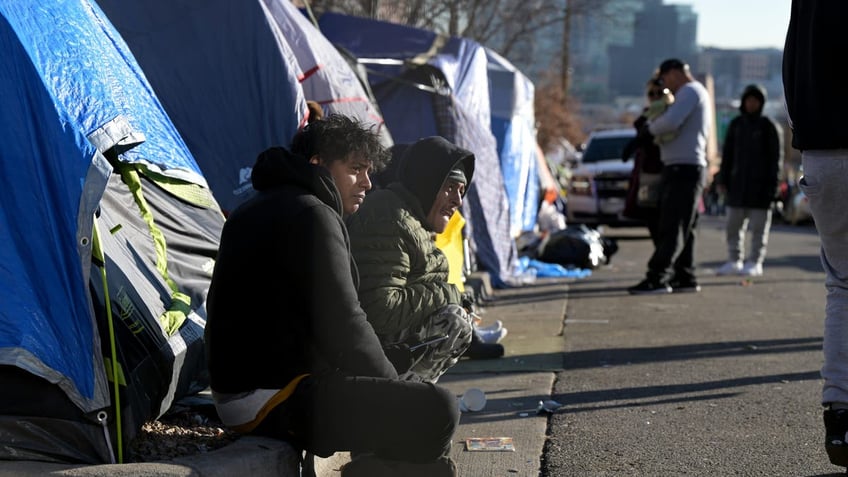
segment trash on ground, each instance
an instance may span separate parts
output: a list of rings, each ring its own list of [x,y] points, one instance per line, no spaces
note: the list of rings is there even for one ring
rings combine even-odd
[[[466,448],[467,451],[515,451],[514,443],[512,437],[474,437],[474,438],[465,438]]]

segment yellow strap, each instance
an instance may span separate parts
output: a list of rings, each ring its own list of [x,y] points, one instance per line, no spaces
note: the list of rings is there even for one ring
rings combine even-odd
[[[267,416],[274,408],[289,398],[293,393],[296,387],[305,377],[309,376],[309,374],[303,374],[298,376],[288,383],[285,387],[275,394],[266,403],[259,411],[256,416],[252,421],[236,426],[231,426],[232,430],[241,433],[248,433],[254,430]]]

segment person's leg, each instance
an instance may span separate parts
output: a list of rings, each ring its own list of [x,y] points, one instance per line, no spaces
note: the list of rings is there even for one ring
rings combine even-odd
[[[741,262],[744,256],[744,246],[746,214],[746,208],[739,207],[726,206],[726,224],[725,235],[728,254],[728,262],[734,263]]]
[[[824,334],[824,361],[822,370],[823,384],[822,403],[848,403],[848,216],[844,210],[844,204],[848,202],[848,188],[844,187],[848,175],[848,150],[835,151],[807,151],[802,154],[804,175],[799,185],[809,200],[810,209],[821,241],[821,259],[825,274],[825,284],[827,291]]]
[[[330,374],[319,376],[309,376],[300,383],[291,397],[273,409],[254,432],[258,434],[287,440],[316,455],[324,457],[340,451],[371,454],[387,460],[423,464],[448,456],[453,435],[459,420],[459,412],[456,397],[444,388],[431,384],[366,377],[353,377]]]
[[[703,189],[703,167],[670,165],[663,168],[663,193],[661,201],[660,230],[660,241],[648,263],[647,278],[664,282],[668,280],[672,264],[681,269],[692,268],[694,257],[694,230],[697,223],[697,214],[698,200]],[[685,254],[682,260],[679,260],[681,253]]]
[[[843,209],[848,193],[844,186],[848,173],[848,150],[832,151],[807,151],[802,153],[802,162],[804,173],[799,185],[809,200],[810,209],[821,241],[821,260],[825,275],[826,299],[823,349],[824,361],[821,372],[824,383],[822,391],[822,403],[825,407],[823,417],[825,428],[825,448],[832,464],[848,467],[848,374],[848,216]]]
[[[749,217],[750,215],[749,225],[751,237],[751,245],[747,260],[752,264],[761,266],[766,256],[767,250],[768,238],[771,224],[772,212],[770,208],[766,209],[749,209]]]
[[[421,340],[435,336],[445,335],[449,337],[447,340],[428,346],[422,356],[409,371],[420,377],[423,381],[435,383],[441,375],[454,365],[469,347],[472,341],[473,329],[468,313],[459,305],[447,305],[429,318],[423,329],[415,333]]]

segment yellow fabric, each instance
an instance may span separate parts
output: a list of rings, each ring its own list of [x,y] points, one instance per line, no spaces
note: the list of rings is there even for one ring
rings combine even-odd
[[[449,264],[449,273],[448,282],[455,285],[460,292],[464,291],[463,275],[464,261],[464,248],[462,231],[466,221],[457,210],[451,218],[447,225],[446,229],[440,234],[436,235],[435,245],[447,256]]]

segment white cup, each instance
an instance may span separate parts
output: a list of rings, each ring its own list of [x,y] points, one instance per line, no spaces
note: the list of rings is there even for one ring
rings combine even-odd
[[[462,396],[459,403],[460,412],[477,412],[483,410],[485,407],[487,399],[484,391],[478,388],[469,388]]]

